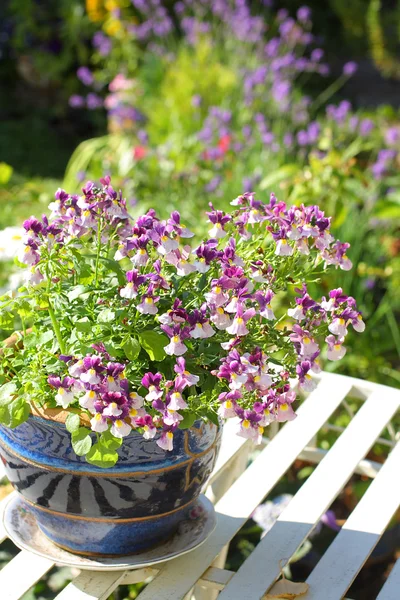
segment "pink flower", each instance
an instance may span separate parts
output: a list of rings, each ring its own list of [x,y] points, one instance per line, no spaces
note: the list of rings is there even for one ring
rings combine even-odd
[[[248,309],[247,311],[243,311],[243,307],[239,307],[239,309],[235,317],[231,326],[226,329],[227,332],[232,335],[241,336],[248,335],[249,331],[246,326],[246,324],[256,313],[255,308]]]

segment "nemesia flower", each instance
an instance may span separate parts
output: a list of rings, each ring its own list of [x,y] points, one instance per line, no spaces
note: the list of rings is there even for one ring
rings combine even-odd
[[[338,287],[321,299],[312,298],[306,284],[315,277],[316,268],[350,268],[349,245],[334,238],[331,232],[331,221],[317,205],[289,207],[272,193],[265,203],[249,191],[235,198],[230,215],[209,205],[210,236],[197,245],[187,243],[193,233],[182,223],[178,210],[165,220],[159,219],[153,209],[135,219],[128,218],[125,199],[112,186],[108,174],[99,183],[87,181],[80,194],[70,195],[63,190],[57,190],[51,217],[31,218],[24,223],[23,260],[37,283],[46,277],[53,290],[54,303],[45,321],[32,317],[35,328],[44,333],[53,325],[54,335],[44,336],[47,352],[52,346],[59,360],[43,364],[48,382],[42,385],[43,396],[65,408],[90,415],[90,427],[105,444],[103,433],[118,438],[141,434],[145,440],[154,439],[161,450],[172,451],[174,431],[192,417],[214,419],[236,418],[238,434],[259,443],[265,428],[274,421],[282,423],[294,419],[296,394],[290,387],[294,379],[305,393],[314,390],[316,381],[311,374],[321,372],[321,356],[335,361],[346,355],[345,338],[350,325],[360,333],[366,328],[355,301]],[[214,147],[220,160],[228,152],[237,151],[229,126],[232,114],[214,106],[209,115],[219,126]],[[265,115],[256,112],[251,125],[244,123],[241,140],[249,140],[259,132],[262,144],[270,133]],[[282,79],[271,100],[280,96],[283,107],[289,89],[281,69],[297,69],[299,57],[287,54],[284,67],[274,64]],[[280,24],[280,34],[288,45],[304,32],[296,21],[286,16]],[[257,98],[258,86],[270,75],[266,69],[255,70],[244,76],[247,93]],[[28,347],[24,351],[23,382],[27,382],[38,368]],[[306,104],[298,101],[298,132],[303,126],[309,140],[318,135],[316,124],[300,125]],[[5,309],[13,319],[22,306],[7,295]],[[42,307],[43,287],[30,287],[26,293]],[[345,104],[330,112],[341,119],[351,110]],[[264,51],[281,60],[277,44],[268,44]],[[279,293],[280,307],[277,321],[271,304]],[[93,286],[94,295],[84,292]],[[125,270],[130,261],[135,267]]]
[[[337,361],[344,357],[346,353],[346,349],[343,345],[343,338],[336,338],[332,335],[328,335],[325,340],[328,345],[328,349],[327,354],[328,359],[333,361]]]
[[[173,451],[173,431],[169,430],[165,430],[161,435],[161,436],[156,442],[158,446],[162,449],[169,451]]]

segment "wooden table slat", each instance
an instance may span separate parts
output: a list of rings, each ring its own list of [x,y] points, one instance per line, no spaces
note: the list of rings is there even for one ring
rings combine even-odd
[[[216,505],[218,520],[216,529],[205,545],[187,555],[166,564],[162,571],[139,595],[139,600],[181,600],[201,576],[224,547],[228,543],[275,484],[286,471],[301,451],[338,406],[348,393],[352,384],[346,380],[329,374],[324,374],[316,390],[310,394],[298,411],[298,418],[286,424],[228,491]]]
[[[339,600],[346,592],[368,558],[394,514],[400,504],[400,488],[398,476],[400,461],[400,441],[391,453],[380,471],[348,519],[340,532],[314,569],[307,581],[310,586],[310,592],[307,596],[307,600],[317,600],[323,596],[324,600]],[[400,599],[400,586],[397,591],[397,598]]]
[[[400,592],[400,559],[398,559],[391,571],[387,580],[379,594],[376,600],[399,600]]]
[[[18,600],[44,575],[53,567],[53,562],[45,558],[40,557],[25,550],[21,550],[0,572],[0,594],[1,600]]]
[[[260,599],[279,576],[281,569],[309,534],[317,522],[350,477],[358,464],[368,451],[382,430],[400,405],[400,398],[398,394],[387,395],[383,403],[381,392],[375,392],[363,405],[349,425],[309,478],[302,486],[275,524],[244,563],[220,596],[220,600],[241,600],[250,589],[252,594],[252,600]]]

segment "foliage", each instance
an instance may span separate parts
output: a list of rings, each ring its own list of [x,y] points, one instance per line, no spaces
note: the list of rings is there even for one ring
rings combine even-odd
[[[0,376],[0,422],[13,429],[30,417],[30,404],[71,409],[66,422],[74,452],[95,466],[112,467],[118,459],[117,450],[124,437],[137,428],[147,440],[159,436],[156,442],[163,450],[172,450],[175,429],[190,427],[198,417],[218,424],[218,418],[239,417],[238,434],[260,442],[264,427],[273,421],[283,422],[296,417],[292,405],[297,395],[290,389],[289,378],[298,378],[300,388],[309,391],[315,386],[309,371],[319,372],[320,338],[325,338],[327,359],[337,362],[347,353],[343,342],[349,326],[361,333],[365,327],[354,300],[337,288],[317,302],[308,295],[307,285],[316,282],[329,264],[347,271],[353,266],[346,254],[349,244],[336,240],[329,232],[331,222],[317,206],[288,207],[271,195],[268,205],[256,199],[248,192],[231,201],[235,208],[229,213],[215,209],[210,202],[208,238],[193,247],[187,241],[195,235],[181,222],[180,214],[175,210],[166,221],[159,220],[152,209],[132,222],[126,210],[126,200],[111,187],[109,176],[102,179],[100,188],[88,181],[79,197],[58,189],[50,220],[44,216],[41,221],[33,217],[23,223],[23,243],[16,260],[27,269],[25,283],[17,295],[7,294],[0,299],[0,327],[11,332],[21,323],[21,344],[17,337],[3,349]],[[278,318],[271,307],[275,297],[280,298]],[[291,309],[283,310],[295,293],[297,297]]]

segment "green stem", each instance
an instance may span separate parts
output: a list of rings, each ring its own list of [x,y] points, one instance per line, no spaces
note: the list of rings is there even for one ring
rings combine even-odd
[[[342,74],[339,78],[326,88],[316,99],[312,104],[312,108],[314,111],[327,102],[327,100],[341,88],[348,79],[348,77]]]
[[[100,256],[101,242],[101,221],[100,217],[98,221],[97,242],[97,251],[95,269],[95,280],[94,282],[96,288],[98,283],[99,267]]]
[[[52,323],[53,328],[57,339],[59,344],[60,349],[62,354],[65,354],[66,352],[64,341],[62,337],[60,328],[53,308],[49,296],[48,299],[48,310]]]

